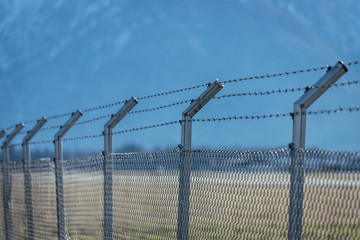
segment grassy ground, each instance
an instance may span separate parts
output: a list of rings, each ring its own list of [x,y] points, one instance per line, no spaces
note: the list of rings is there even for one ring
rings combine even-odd
[[[190,212],[189,233],[190,239],[287,239],[289,195],[289,175],[283,174],[196,173],[192,175],[190,203]],[[114,239],[175,239],[177,226],[178,175],[165,173],[149,173],[145,176],[135,172],[125,172],[113,176],[113,189]],[[348,184],[320,184],[322,180],[360,182],[360,174],[333,174],[314,174],[306,176],[306,181],[312,183],[305,186],[303,225],[303,239],[353,239],[360,235],[360,186]],[[64,176],[65,207],[68,239],[102,239],[103,231],[103,182],[100,172],[86,176],[70,175]],[[56,214],[55,179],[51,176],[33,175],[33,196],[36,239],[56,239]],[[20,237],[26,235],[26,229],[23,178],[15,175],[12,186],[14,235]],[[3,230],[3,217],[0,221],[0,230]],[[314,184],[314,180],[320,180],[319,184]],[[225,184],[221,179],[229,179]]]

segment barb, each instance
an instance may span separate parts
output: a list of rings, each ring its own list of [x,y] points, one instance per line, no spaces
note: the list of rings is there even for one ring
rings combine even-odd
[[[359,64],[359,61],[357,60],[353,61],[350,61],[346,63],[344,63],[345,65],[350,66]]]

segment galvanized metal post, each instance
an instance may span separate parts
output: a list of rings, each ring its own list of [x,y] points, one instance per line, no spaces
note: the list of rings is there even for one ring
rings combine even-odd
[[[55,164],[56,189],[57,214],[58,234],[58,240],[66,240],[65,215],[64,195],[63,184],[63,175],[62,162],[63,158],[62,139],[63,137],[70,129],[82,115],[82,111],[78,110],[73,113],[69,120],[62,126],[61,126],[59,130],[54,136],[55,158],[54,157]]]
[[[32,130],[30,130],[24,138],[22,144],[23,148],[24,160],[24,173],[25,195],[25,200],[27,212],[28,240],[33,240],[34,238],[34,222],[33,215],[32,192],[32,185],[30,169],[31,154],[30,149],[30,141],[41,128],[47,121],[48,120],[44,117],[39,120],[38,120],[36,125],[34,126]]]
[[[306,111],[322,94],[344,74],[347,72],[347,68],[342,62],[338,62],[334,67],[328,69],[327,73],[317,82],[315,83],[313,88],[310,89],[294,103],[293,128],[292,150],[291,157],[292,157],[291,164],[291,176],[289,216],[289,220],[288,239],[293,239],[300,240],[302,236],[302,226],[303,204],[304,170],[305,161],[304,153],[299,149],[305,149],[306,123]]]
[[[194,101],[190,105],[182,114],[181,129],[181,142],[180,165],[179,188],[178,205],[178,222],[177,239],[188,239],[189,219],[189,210],[190,204],[189,200],[190,192],[190,184],[191,162],[191,153],[186,150],[191,148],[192,130],[192,117],[221,90],[225,86],[218,80],[209,85],[207,89]]]
[[[113,114],[111,118],[104,126],[104,240],[113,240],[113,201],[112,197],[113,197],[112,185],[113,165],[113,160],[110,154],[113,153],[113,143],[112,132],[113,128],[117,125],[138,102],[137,99],[132,97],[130,100],[126,101],[123,107],[114,115]]]
[[[21,123],[17,125],[16,125],[15,129],[8,135],[2,145],[3,157],[3,194],[4,216],[6,239],[9,240],[13,239],[12,222],[12,218],[11,211],[12,213],[11,204],[11,175],[9,163],[10,160],[9,155],[9,145],[10,143],[19,132],[23,129],[24,125],[25,124]]]

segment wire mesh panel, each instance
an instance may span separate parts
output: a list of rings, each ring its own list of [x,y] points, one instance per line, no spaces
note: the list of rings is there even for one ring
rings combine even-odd
[[[11,208],[13,239],[27,239],[27,217],[26,210],[25,197],[24,168],[23,161],[18,161],[16,162],[10,162],[9,164],[11,175]]]
[[[287,230],[290,176],[288,172],[289,164],[289,151],[285,148],[276,150],[254,151],[218,151],[194,150],[190,155],[192,164],[191,168],[189,234],[189,239],[279,239],[287,237]]]
[[[0,239],[5,239],[5,223],[4,219],[5,219],[4,213],[3,196],[3,187],[4,181],[3,166],[3,162],[1,162],[0,165]]]
[[[103,165],[104,157],[100,154],[85,159],[81,159],[62,161],[63,166],[64,182],[65,215],[67,239],[103,239],[104,209],[104,205],[103,201],[104,197],[104,188]]]
[[[179,150],[170,150],[168,151],[148,153],[116,154],[112,155],[114,163],[113,188],[113,215],[114,239],[172,239],[176,238],[177,215],[178,201],[178,182],[179,174],[178,170],[179,160]]]
[[[303,213],[303,238],[308,239],[358,239],[360,235],[360,153],[339,152],[335,152],[315,150],[297,150],[298,155],[304,154],[305,158],[305,175]]]
[[[290,194],[290,173],[292,158],[304,160],[303,202],[302,209],[302,239],[358,239],[360,235],[360,153],[280,148],[271,150],[232,151],[176,149],[166,151],[147,153],[112,154],[105,156],[111,158],[113,163],[112,192],[113,239],[176,239],[179,226],[189,228],[184,232],[191,239],[288,239]],[[103,239],[104,231],[104,155],[97,155],[82,159],[63,161],[66,232],[68,239]],[[54,161],[49,159],[31,161],[30,167],[32,187],[35,239],[57,239],[57,220],[55,170]],[[27,239],[27,230],[23,162],[9,162],[11,177],[11,212],[13,228],[13,239]],[[5,239],[5,231],[3,199],[1,195],[0,202],[0,239]],[[180,183],[180,169],[187,169],[184,179],[190,178],[188,185]],[[4,166],[0,165],[0,191],[3,187],[3,171]],[[190,163],[190,168],[183,168],[183,162]],[[188,220],[188,224],[178,224],[178,217],[183,222]],[[178,194],[189,193],[188,197],[182,197]],[[180,205],[179,200],[188,202]]]
[[[32,160],[30,166],[31,177],[32,185],[32,199],[33,205],[34,227],[34,235],[35,239],[41,239],[45,240],[50,239],[57,239],[56,199],[55,176],[55,170],[54,161],[51,159],[44,159],[42,160]]]

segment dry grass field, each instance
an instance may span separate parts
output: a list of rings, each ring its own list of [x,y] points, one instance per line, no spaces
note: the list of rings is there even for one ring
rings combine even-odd
[[[190,226],[189,233],[190,239],[287,239],[289,195],[289,174],[264,173],[260,174],[200,172],[191,175]],[[113,179],[113,197],[114,239],[175,239],[177,225],[178,175],[174,173],[138,172],[115,172]],[[354,239],[360,235],[360,174],[350,174],[325,173],[306,175],[303,223],[303,239]],[[69,174],[64,176],[65,207],[68,239],[102,239],[103,231],[103,180],[101,172]],[[49,173],[33,173],[32,177],[35,229],[35,239],[56,239],[56,213],[55,180],[54,175]],[[12,199],[14,239],[23,239],[26,235],[26,217],[23,180],[22,174],[14,174],[12,178]],[[3,208],[0,207],[0,239],[4,238]],[[1,206],[3,201],[0,197]]]

